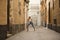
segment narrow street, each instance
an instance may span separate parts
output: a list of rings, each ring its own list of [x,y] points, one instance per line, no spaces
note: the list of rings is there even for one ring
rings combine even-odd
[[[33,31],[33,29],[31,27],[30,30],[28,32],[26,31],[21,32],[5,40],[60,40],[60,33],[58,33],[52,30],[44,28],[45,27],[41,27],[37,29],[35,30],[37,31]]]
[[[60,0],[0,0],[0,40],[60,40]],[[28,27],[31,26],[33,27]]]

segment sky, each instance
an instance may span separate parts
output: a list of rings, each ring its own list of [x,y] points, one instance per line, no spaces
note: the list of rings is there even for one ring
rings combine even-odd
[[[30,4],[40,4],[40,0],[30,0]]]

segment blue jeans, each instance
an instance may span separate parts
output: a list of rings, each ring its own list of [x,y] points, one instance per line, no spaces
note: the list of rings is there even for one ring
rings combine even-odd
[[[30,24],[31,24],[35,31],[35,26],[34,28],[33,22],[29,22],[27,25],[27,30],[28,32],[28,28]]]

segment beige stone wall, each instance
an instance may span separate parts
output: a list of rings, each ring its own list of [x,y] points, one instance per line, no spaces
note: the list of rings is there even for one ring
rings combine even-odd
[[[57,20],[57,26],[60,26],[60,9],[59,4],[59,0],[55,0],[55,7],[54,12],[56,16]]]
[[[50,23],[48,24],[52,24],[53,22],[53,14],[54,16],[53,11],[53,0],[50,0]]]
[[[46,27],[47,27],[55,31],[60,32],[60,8],[59,5],[60,5],[59,3],[59,0],[47,0],[45,4],[46,5],[46,10],[43,10],[47,12],[43,16],[41,16],[42,17],[42,21],[43,21],[42,23],[44,22],[44,20],[46,20],[46,23],[47,24]],[[49,9],[50,9],[50,14],[49,14]],[[49,6],[49,3],[50,3],[50,6]],[[45,18],[44,16],[46,14]],[[49,17],[49,15],[51,16]],[[50,18],[50,21],[49,18]],[[54,3],[54,5],[53,4]],[[49,8],[49,7],[51,7]],[[42,8],[42,9],[44,9]],[[45,26],[43,25],[43,26]],[[44,4],[43,4],[44,5]],[[41,5],[42,6],[42,5]],[[43,11],[42,11],[43,12]]]
[[[50,22],[51,20],[50,24],[54,24],[54,19],[58,20],[57,21],[57,25],[60,25],[60,20],[59,22],[60,18],[59,13],[60,13],[59,2],[59,0],[55,0],[54,3],[54,10],[53,7],[53,0],[50,0],[50,7],[51,5],[50,10],[50,16],[51,14],[50,18]]]
[[[6,25],[7,23],[7,0],[0,0],[0,25]]]
[[[60,25],[60,20],[59,22],[60,18],[60,15],[59,17],[60,11],[59,4],[59,0],[55,0],[54,3],[54,10],[53,7],[53,0],[49,0],[48,2],[47,0],[47,6],[46,4],[47,8],[46,6],[47,10],[47,16],[48,18],[47,19],[48,21],[49,19],[48,20],[49,17],[48,12],[49,14],[49,6],[48,5],[50,1],[50,3],[50,23],[48,24],[54,24],[54,19],[58,20],[57,21],[57,25]]]
[[[47,24],[52,24],[53,22],[53,0],[46,0],[46,3],[44,3],[45,5],[45,11],[44,9],[45,13],[44,15],[45,15],[43,20],[45,20]],[[49,1],[50,3],[50,23],[49,20]],[[44,0],[44,2],[45,2],[45,1]]]
[[[24,7],[25,7],[24,4],[24,0],[19,0],[21,1],[16,0],[12,0],[10,4],[11,6],[10,10],[13,10],[11,11],[10,11],[10,15],[11,15],[10,19],[12,22],[12,24],[24,24],[25,22],[25,15],[24,10],[25,12]],[[19,13],[20,10],[20,15]],[[20,1],[20,5],[19,3]],[[19,9],[19,7],[20,7],[20,8]]]
[[[21,24],[24,24],[25,22],[25,11],[24,0],[20,0],[21,4],[21,11],[20,20]]]
[[[41,3],[40,11],[41,13],[41,18],[43,25],[46,21],[47,23],[47,16],[46,11],[47,11],[46,7],[45,0],[42,0]]]
[[[19,15],[18,11],[19,13],[18,4],[18,0],[14,0],[10,1],[10,23],[15,24],[19,24]]]
[[[20,20],[19,22],[19,11],[18,4],[18,0],[13,0],[13,12],[14,20],[14,24],[19,24]]]

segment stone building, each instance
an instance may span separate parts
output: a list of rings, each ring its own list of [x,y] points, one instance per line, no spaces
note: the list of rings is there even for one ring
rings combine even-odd
[[[8,15],[9,19],[8,17],[9,21],[8,19],[9,23],[8,26],[9,24],[8,29],[8,33],[15,34],[25,29],[24,28],[25,16],[24,18],[25,15],[24,10],[25,12],[24,8],[25,10],[24,6],[25,8],[24,4],[24,0],[10,0],[8,6],[9,4],[8,8],[9,12],[8,10],[9,16]]]
[[[26,25],[28,16],[29,6],[29,0],[25,0],[25,28],[26,30]]]
[[[6,32],[7,28],[7,1],[5,0],[0,0],[0,40],[4,40],[5,39],[7,35],[7,30]]]
[[[43,17],[42,21],[43,20],[42,24],[45,24],[42,26],[45,26],[49,28],[58,32],[60,32],[60,20],[59,22],[60,18],[60,15],[59,17],[60,11],[60,0],[42,0],[41,3],[41,8],[43,6],[45,7],[41,9],[41,15],[42,14],[41,17]],[[44,12],[43,14],[42,12]],[[44,20],[45,20],[45,21],[44,22]],[[43,10],[43,11],[42,11],[42,10]]]
[[[45,26],[46,21],[45,17],[46,19],[45,15],[46,17],[45,13],[46,15],[46,7],[45,0],[41,0],[40,6],[41,18],[41,25],[44,26]]]
[[[0,0],[0,40],[5,40],[6,37],[7,39],[7,34],[12,34],[13,35],[25,29],[25,0]]]

